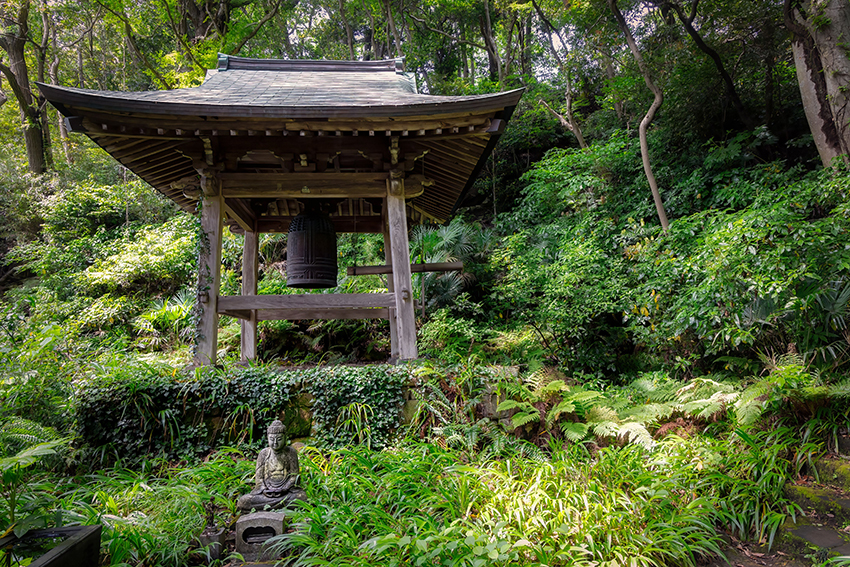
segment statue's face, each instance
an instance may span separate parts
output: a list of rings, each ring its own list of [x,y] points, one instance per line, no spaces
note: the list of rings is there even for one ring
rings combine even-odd
[[[268,433],[268,444],[271,449],[275,451],[279,451],[284,447],[286,442],[285,433]]]

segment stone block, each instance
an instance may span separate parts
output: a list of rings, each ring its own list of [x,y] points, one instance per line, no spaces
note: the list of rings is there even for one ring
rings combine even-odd
[[[265,543],[272,537],[283,534],[285,522],[285,514],[277,512],[257,512],[241,516],[236,522],[236,551],[240,553],[246,561],[262,561],[275,559],[265,547]]]
[[[219,559],[224,548],[226,533],[224,528],[216,528],[206,530],[198,536],[198,545],[202,548],[208,548],[208,558],[210,561]]]

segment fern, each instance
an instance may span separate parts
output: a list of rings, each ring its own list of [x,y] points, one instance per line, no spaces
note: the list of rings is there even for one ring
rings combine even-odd
[[[740,425],[750,425],[756,422],[761,416],[765,408],[765,402],[774,387],[774,383],[769,379],[765,379],[752,385],[743,392],[735,404],[736,419]]]
[[[617,435],[619,428],[617,423],[613,421],[609,421],[604,421],[594,422],[587,424],[592,427],[594,434],[600,437],[613,437]]]
[[[531,409],[518,412],[511,417],[514,428],[521,427],[529,423],[535,422],[540,420],[540,412],[535,408],[531,407]]]
[[[577,391],[572,391],[563,398],[569,401],[576,406],[576,412],[580,415],[586,415],[594,406],[592,402],[603,399],[606,397],[600,392],[592,390],[575,390]]]
[[[650,403],[646,404],[634,406],[619,414],[620,419],[632,421],[646,425],[668,419],[676,410],[676,405],[667,403]]]
[[[550,382],[536,392],[542,397],[543,397],[547,394],[558,392],[563,390],[567,388],[567,387],[563,380],[554,380]]]
[[[55,441],[60,439],[60,435],[52,428],[44,426],[36,422],[23,418],[15,416],[10,418],[0,426],[0,449],[4,455],[12,451],[16,451],[47,442]]]
[[[570,400],[562,400],[548,412],[546,419],[547,427],[552,427],[552,426],[562,414],[567,414],[575,412],[575,406]]]
[[[498,404],[497,409],[498,412],[509,411],[518,408],[527,408],[532,406],[528,402],[511,399],[506,399]]]
[[[832,385],[828,387],[828,393],[830,397],[839,398],[845,398],[850,397],[850,379],[846,379],[836,384]]]
[[[655,443],[645,426],[636,422],[629,422],[618,425],[617,436],[625,440],[629,443],[632,443],[640,445],[647,449],[652,449]]]
[[[560,424],[560,428],[566,439],[575,443],[577,443],[585,439],[589,431],[589,427],[586,423],[572,422],[565,422]]]
[[[551,380],[551,370],[545,367],[543,367],[529,374],[523,381],[527,384],[531,391],[537,392],[542,390]]]

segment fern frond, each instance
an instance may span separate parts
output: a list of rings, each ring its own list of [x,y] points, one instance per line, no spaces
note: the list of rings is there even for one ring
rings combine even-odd
[[[560,424],[561,430],[565,437],[567,439],[572,442],[577,443],[583,440],[587,435],[589,428],[588,424],[577,422],[564,422]]]
[[[634,406],[619,415],[620,419],[637,422],[645,425],[667,419],[675,412],[676,408],[673,404],[665,403],[649,403],[641,405]]]
[[[508,411],[513,409],[520,408],[526,408],[532,406],[528,402],[511,399],[506,399],[498,404],[497,408],[496,408],[498,412]]]
[[[5,453],[7,449],[20,450],[43,443],[59,440],[61,436],[52,428],[44,426],[36,422],[21,417],[13,416],[0,425],[0,448]]]
[[[549,411],[546,417],[547,427],[551,427],[553,423],[555,423],[560,415],[567,413],[568,414],[575,411],[575,405],[568,400],[563,400]]]
[[[619,419],[615,411],[608,407],[599,405],[601,406],[594,406],[587,412],[586,419],[588,423],[593,422],[610,421],[617,422]]]
[[[531,410],[522,411],[517,413],[512,416],[512,423],[515,428],[521,427],[529,423],[541,420],[540,419],[540,412],[535,408],[531,408]]]
[[[736,418],[740,425],[750,425],[756,422],[762,414],[766,405],[765,402],[774,387],[774,384],[769,377],[752,385],[740,394],[739,398],[735,404]]]
[[[551,381],[538,391],[541,397],[547,394],[561,391],[567,388],[567,387],[563,380],[559,380],[561,379]]]
[[[594,434],[600,437],[613,437],[617,435],[619,429],[617,423],[612,421],[600,421],[587,424],[592,427]]]
[[[647,429],[642,424],[635,422],[627,422],[619,425],[617,433],[618,437],[625,439],[629,443],[634,443],[642,446],[647,449],[651,449],[654,447],[655,443]]]
[[[576,390],[572,390],[564,395],[564,399],[574,404],[576,408],[576,413],[583,416],[593,407],[593,403],[599,400],[604,400],[605,396],[600,392],[593,390],[587,390],[580,389]]]
[[[523,380],[528,386],[530,390],[537,392],[543,389],[550,380],[550,371],[545,367],[536,370],[530,374]]]
[[[830,397],[845,398],[850,396],[850,379],[846,379],[838,383],[828,386],[828,393]]]

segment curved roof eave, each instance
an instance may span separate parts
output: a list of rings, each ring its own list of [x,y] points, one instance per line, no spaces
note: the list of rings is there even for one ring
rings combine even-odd
[[[398,104],[350,105],[325,104],[321,105],[268,105],[210,104],[167,101],[153,101],[132,97],[133,93],[114,93],[110,91],[94,91],[37,83],[38,87],[47,99],[66,114],[65,109],[76,108],[120,114],[148,114],[162,116],[196,116],[214,118],[262,118],[271,119],[310,118],[348,118],[414,116],[468,112],[483,112],[500,110],[516,106],[523,92],[522,88],[499,93],[458,97],[439,97],[421,94],[423,101]],[[428,100],[433,98],[446,99],[438,101]]]

